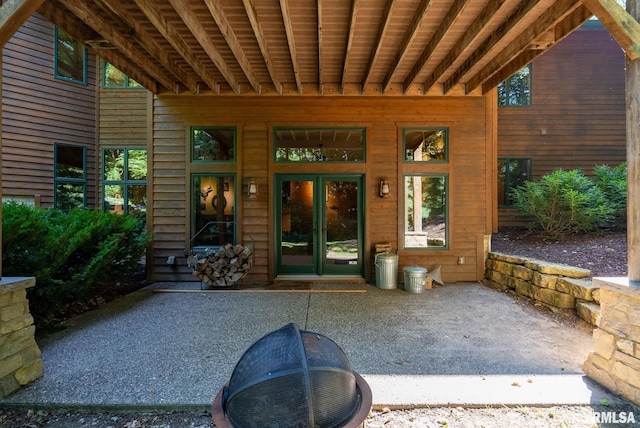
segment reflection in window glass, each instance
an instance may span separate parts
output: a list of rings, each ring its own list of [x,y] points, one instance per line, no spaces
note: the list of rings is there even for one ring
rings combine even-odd
[[[103,87],[108,88],[142,88],[142,85],[131,78],[111,64],[106,61],[104,61]]]
[[[404,157],[405,161],[412,162],[443,161],[447,161],[447,128],[436,129],[432,128],[413,128],[411,129],[404,129],[403,137],[404,141]]]
[[[84,208],[85,204],[85,184],[77,183],[77,184],[65,182],[58,182],[56,185],[56,192],[55,205],[57,209],[68,210],[75,208]]]
[[[509,192],[522,185],[527,181],[532,180],[532,162],[531,158],[500,158],[498,161],[498,205],[508,207],[514,205]]]
[[[191,235],[193,239],[191,245],[195,247],[219,247],[228,243],[235,244],[235,208],[236,202],[235,177],[231,175],[192,175],[192,211],[193,215],[192,220],[193,229]]]
[[[447,176],[425,176],[415,175],[405,177],[404,188],[405,195],[404,242],[404,248],[447,248]]]
[[[338,162],[364,162],[365,133],[364,128],[289,128],[279,127],[274,129],[275,147],[275,161],[280,162],[319,162],[323,161]]]
[[[119,148],[115,149],[104,149],[103,154],[103,196],[103,208],[114,213],[120,213],[127,212],[141,214],[146,214],[147,208],[146,187],[147,169],[147,151],[143,149],[136,149]]]
[[[67,210],[73,208],[85,208],[86,184],[86,149],[81,146],[74,146],[55,143],[55,185],[54,204],[55,208]]]
[[[86,84],[87,80],[86,73],[86,49],[83,44],[74,40],[65,32],[56,26],[55,35],[56,33],[55,58],[55,75],[56,77],[80,83]]]
[[[498,86],[498,105],[502,107],[511,106],[531,106],[531,88],[532,86],[531,63],[518,71],[513,75]]]
[[[191,131],[192,157],[192,161],[234,161],[236,132],[234,128],[212,127],[203,127],[199,128],[193,127]]]

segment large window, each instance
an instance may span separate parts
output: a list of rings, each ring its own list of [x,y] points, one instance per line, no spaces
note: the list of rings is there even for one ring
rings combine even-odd
[[[498,206],[511,207],[513,202],[510,196],[510,192],[517,187],[522,185],[527,181],[531,180],[532,176],[532,162],[531,158],[500,158],[498,161]]]
[[[502,107],[509,106],[531,106],[531,91],[532,83],[531,72],[532,68],[530,64],[521,69],[508,79],[500,84],[498,87],[498,105]]]
[[[133,79],[128,76],[111,64],[106,61],[103,61],[103,82],[102,84],[104,88],[143,88],[141,84],[137,82]]]
[[[448,128],[403,128],[404,154],[404,158],[405,162],[430,162],[437,161],[446,162],[448,149]]]
[[[54,206],[59,209],[66,210],[74,208],[84,208],[86,204],[86,148],[81,146],[75,146],[55,143],[54,148],[54,161],[55,165],[54,174],[54,184],[55,188],[54,197]]]
[[[404,198],[405,202],[404,213],[404,248],[433,248],[442,249],[448,247],[447,236],[447,193],[448,181],[446,175],[406,175],[404,179]]]
[[[365,128],[359,128],[326,127],[316,128],[285,127],[274,127],[275,157],[275,162],[363,162],[365,158]]]
[[[191,158],[192,162],[235,162],[236,129],[234,127],[191,127]]]
[[[58,27],[55,27],[55,68],[54,73],[56,78],[83,84],[87,84],[87,52],[85,46],[79,42],[71,38],[68,34]]]
[[[235,244],[235,225],[236,199],[237,195],[234,175],[204,174],[193,174],[192,179],[192,200],[195,205],[192,214],[193,232],[192,247],[208,248],[209,247],[216,248],[228,243]]]
[[[103,150],[103,209],[116,213],[126,212],[140,214],[146,214],[147,208],[147,183],[147,149],[113,148]]]

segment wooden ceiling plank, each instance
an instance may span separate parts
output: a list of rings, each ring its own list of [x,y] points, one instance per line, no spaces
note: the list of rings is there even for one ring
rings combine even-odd
[[[582,2],[600,21],[612,36],[624,50],[628,57],[633,60],[640,58],[640,23],[621,6],[614,0],[582,0]]]
[[[207,34],[202,24],[189,7],[187,3],[182,0],[167,0],[171,5],[192,34],[207,54],[210,59],[218,69],[232,89],[236,94],[240,94],[240,84],[236,77],[220,53]]]
[[[219,84],[212,76],[202,62],[197,59],[190,49],[188,45],[176,30],[172,26],[167,23],[166,18],[159,13],[157,8],[152,0],[133,0],[146,17],[159,32],[171,45],[176,51],[189,65],[203,82],[207,84],[212,91],[219,93]]]
[[[4,0],[0,9],[0,50],[9,41],[14,34],[35,11],[43,4],[45,0]]]
[[[509,34],[520,21],[526,17],[529,12],[537,6],[540,0],[529,0],[521,3],[520,7],[498,28],[491,34],[488,38],[453,74],[443,85],[443,91],[445,95],[476,65],[504,38]]]
[[[87,26],[63,6],[56,1],[52,0],[46,0],[37,11],[49,21],[65,30],[65,32],[79,42],[84,43],[88,40],[92,40],[99,39],[101,36],[92,29]],[[158,94],[160,90],[158,83],[145,71],[135,66],[131,65],[130,61],[113,48],[99,53],[99,55],[124,72],[154,94]],[[89,47],[89,50],[96,54],[95,50]]]
[[[352,0],[349,24],[347,39],[344,58],[343,65],[342,75],[340,88],[340,92],[344,94],[344,87],[346,83],[346,77],[349,64],[350,60],[350,56],[353,44],[355,33],[355,29],[357,13],[358,5],[359,0]]]
[[[193,92],[198,92],[198,82],[184,70],[174,62],[165,49],[159,46],[155,40],[154,35],[140,24],[140,22],[131,15],[123,6],[123,1],[111,1],[99,0],[104,8],[115,15],[119,19],[133,30],[133,36],[136,41],[140,45],[168,71],[189,90]]]
[[[323,65],[322,58],[322,53],[323,37],[322,33],[323,21],[323,11],[322,0],[317,0],[317,28],[318,50],[318,86],[321,95],[323,92],[323,76],[322,69]]]
[[[250,84],[255,92],[260,92],[260,84],[251,65],[249,60],[245,54],[243,49],[235,33],[229,24],[219,0],[205,0],[205,3],[219,28],[228,45]]]
[[[537,19],[533,23],[529,28],[524,31],[477,73],[469,79],[465,85],[465,90],[471,92],[505,66],[514,64],[513,58],[527,58],[537,52],[532,59],[545,51],[534,45],[535,49],[531,49],[533,43],[539,38],[547,33],[552,29],[552,35],[553,39],[552,43],[546,42],[547,47],[563,38],[567,34],[558,34],[554,29],[555,25],[562,21],[578,9],[584,18],[581,22],[576,22],[576,26],[580,25],[585,20],[589,18],[590,14],[587,8],[583,7],[579,0],[556,0],[553,6],[544,13]],[[529,63],[527,62],[520,65],[521,68]],[[532,52],[528,55],[521,55],[527,52]],[[513,75],[519,68],[512,72]]]
[[[166,73],[158,69],[157,65],[149,59],[146,52],[135,45],[117,29],[94,10],[90,8],[87,2],[80,0],[59,0],[64,6],[81,20],[92,28],[105,39],[119,50],[122,54],[131,59],[132,62],[140,65],[151,76],[163,86],[171,91],[175,91],[177,83],[173,78]],[[126,73],[126,69],[121,71]]]
[[[369,82],[371,75],[371,71],[379,56],[383,42],[389,28],[391,17],[391,13],[395,4],[393,0],[387,0],[382,17],[382,21],[379,27],[373,50],[372,50],[362,82],[362,86],[364,89]]]
[[[484,28],[494,17],[505,4],[507,0],[490,0],[479,16],[464,33],[445,57],[436,67],[434,71],[426,80],[424,84],[424,93],[429,92],[437,82],[469,45],[474,42]]]
[[[429,42],[421,54],[418,60],[405,80],[403,86],[403,90],[405,94],[408,89],[415,81],[418,75],[423,69],[427,62],[442,40],[450,30],[469,0],[455,0],[445,17]]]
[[[253,0],[242,0],[253,31],[261,52],[264,61],[276,91],[280,94],[282,93],[282,85],[278,77],[274,63],[269,50],[263,28],[259,21]]]
[[[294,76],[298,93],[302,94],[303,89],[301,80],[300,79],[300,72],[297,59],[295,38],[294,35],[291,17],[288,5],[288,0],[280,0],[280,6],[284,24],[287,41],[288,44],[293,71]]]
[[[388,70],[385,78],[382,83],[382,89],[383,93],[387,89],[393,78],[400,64],[406,55],[413,41],[417,35],[418,30],[431,4],[431,0],[422,0],[414,16],[407,32]]]

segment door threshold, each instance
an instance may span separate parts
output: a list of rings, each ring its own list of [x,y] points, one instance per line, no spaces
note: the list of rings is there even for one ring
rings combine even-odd
[[[358,283],[366,283],[365,279],[361,276],[357,275],[279,275],[275,278],[274,282],[284,282],[288,281],[309,282],[335,282]]]

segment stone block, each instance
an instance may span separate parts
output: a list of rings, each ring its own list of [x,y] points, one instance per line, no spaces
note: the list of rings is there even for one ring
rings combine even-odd
[[[26,312],[28,312],[28,308],[25,308],[25,301],[14,303],[0,308],[0,321],[5,322],[15,319],[21,316]]]
[[[492,280],[484,279],[484,284],[494,289],[502,291],[505,291],[509,289],[508,285],[504,284]]]
[[[494,270],[490,270],[486,276],[487,279],[491,280],[504,285],[508,285],[508,282],[510,277],[509,276]]]
[[[8,396],[19,389],[19,385],[16,380],[14,375],[12,374],[8,375],[4,377],[0,378],[0,399]]]
[[[593,301],[593,297],[592,294],[593,290],[599,288],[593,285],[591,281],[569,278],[562,277],[558,279],[556,286],[556,290],[569,294],[581,300],[588,301]]]
[[[7,293],[0,294],[0,307],[8,306],[14,303],[22,302],[22,301],[26,300],[27,295],[27,291],[23,288],[24,289],[17,289]]]
[[[576,312],[579,317],[591,325],[596,326],[599,317],[601,312],[599,305],[582,301],[576,301]]]
[[[509,276],[513,276],[513,272],[514,268],[518,265],[501,261],[496,261],[494,260],[493,266],[493,270]]]
[[[548,305],[559,308],[566,309],[571,308],[575,308],[576,299],[572,296],[568,294],[559,292],[558,291],[544,288],[539,288],[534,298],[539,301]]]
[[[620,361],[614,363],[612,376],[617,383],[627,383],[631,385],[636,388],[640,388],[640,370],[630,367],[626,365]]]
[[[521,280],[515,278],[511,278],[511,283],[515,286],[511,287],[514,288],[518,294],[531,298],[534,298],[535,293],[539,288],[535,286],[530,282]]]
[[[630,340],[621,339],[616,342],[616,346],[617,350],[628,355],[633,356],[637,358],[640,358],[640,354],[639,352],[636,356],[635,349],[635,342],[634,342]]]
[[[31,314],[27,312],[18,318],[16,318],[6,322],[2,322],[0,325],[0,335],[4,335],[27,327],[33,324],[34,320]]]
[[[19,353],[14,355],[10,356],[0,360],[0,379],[8,375],[13,373],[22,367],[23,361]]]
[[[514,264],[519,264],[524,265],[526,258],[508,255],[500,253],[492,252],[490,253],[489,254],[489,258],[495,260],[501,261]]]
[[[600,288],[597,288],[592,291],[592,297],[594,301],[595,302],[599,304],[601,303],[600,296]]]
[[[605,359],[609,360],[613,357],[616,350],[616,341],[615,336],[605,332],[600,329],[595,329],[593,333],[594,352]]]
[[[34,344],[35,344],[34,336],[35,330],[35,326],[32,325],[13,332],[0,337],[0,360],[6,357],[13,355]]]
[[[637,404],[635,405],[640,406],[640,388],[636,388],[626,383],[618,384],[618,389],[617,393],[631,402]],[[636,411],[636,423],[639,422],[638,417]]]
[[[543,288],[554,289],[556,288],[556,284],[558,277],[554,275],[548,275],[535,271],[533,276],[532,281],[535,285]]]
[[[609,373],[609,361],[605,359],[593,352],[591,352],[583,365],[583,371],[592,379],[601,384],[611,391],[616,392],[617,388],[616,383]]]
[[[605,303],[601,303],[601,317],[599,327],[609,333],[625,338],[629,338],[630,326],[628,323],[627,315],[624,307],[617,308],[609,306]]]
[[[18,370],[15,375],[16,380],[19,385],[23,386],[28,384],[42,377],[43,373],[43,365],[42,360],[38,359],[27,365]]]
[[[554,275],[573,278],[585,278],[591,275],[591,271],[584,269],[567,265],[542,261],[532,260],[527,260],[524,265],[529,268],[544,274]]]
[[[531,281],[533,277],[534,271],[530,269],[523,266],[516,265],[513,267],[513,271],[512,274],[514,277],[522,280]]]

